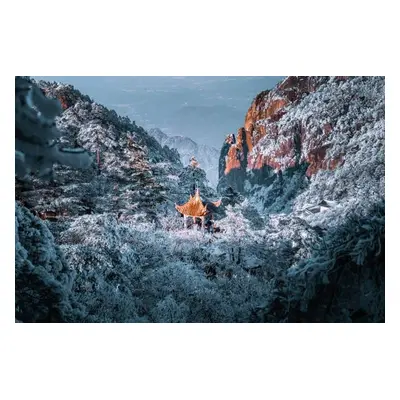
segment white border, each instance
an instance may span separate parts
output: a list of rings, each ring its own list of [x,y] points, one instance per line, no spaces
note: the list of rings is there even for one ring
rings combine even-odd
[[[71,0],[59,3],[45,1],[9,3],[3,7],[1,24],[2,52],[1,135],[7,144],[1,160],[3,226],[1,241],[3,261],[1,268],[1,332],[2,398],[22,399],[121,398],[227,399],[234,398],[319,398],[396,399],[399,391],[394,384],[395,362],[399,359],[398,332],[399,298],[395,290],[399,284],[395,231],[398,226],[398,153],[400,148],[398,130],[399,67],[397,60],[398,13],[386,2],[313,1],[274,3],[264,1],[226,2],[148,1],[123,6],[119,0],[104,4]],[[387,242],[387,323],[379,325],[199,325],[36,325],[14,324],[13,217],[14,202],[11,194],[14,188],[12,149],[14,75],[302,75],[387,75],[387,105],[387,225],[389,232]]]

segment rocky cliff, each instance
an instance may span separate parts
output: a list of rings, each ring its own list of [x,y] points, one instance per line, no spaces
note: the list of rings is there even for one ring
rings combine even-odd
[[[375,138],[373,159],[381,157],[383,153],[384,115],[384,77],[303,77],[289,76],[271,90],[262,92],[254,99],[244,119],[244,125],[237,134],[228,136],[221,150],[219,170],[219,188],[230,186],[243,193],[255,185],[270,186],[273,182],[282,184],[287,177],[300,170],[309,182],[320,171],[334,171],[346,164],[357,163],[357,156],[366,150],[365,145]],[[381,170],[378,176],[384,176]]]
[[[385,77],[288,77],[273,89],[259,94],[253,101],[237,134],[228,136],[221,149],[218,190],[231,187],[244,194],[267,220],[279,219],[278,234],[284,232],[289,224],[300,223],[313,228],[319,244],[310,246],[311,254],[287,272],[289,279],[293,276],[296,284],[289,283],[284,290],[276,289],[284,297],[293,297],[294,290],[300,290],[298,299],[284,304],[277,298],[273,300],[266,314],[266,319],[284,312],[288,321],[333,321],[344,320],[359,322],[384,320],[385,232]],[[289,247],[296,248],[300,239],[295,239]],[[273,227],[267,227],[267,237],[271,236]]]

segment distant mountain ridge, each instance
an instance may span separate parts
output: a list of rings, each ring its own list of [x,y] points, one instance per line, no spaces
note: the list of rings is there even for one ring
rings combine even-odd
[[[207,178],[212,186],[216,187],[218,180],[218,163],[220,151],[211,146],[199,144],[187,137],[178,135],[170,136],[168,135],[158,128],[153,128],[148,130],[149,135],[155,138],[162,146],[166,146],[172,149],[176,149],[180,155],[181,161],[184,166],[188,165],[192,156],[195,156],[201,167],[207,173]]]

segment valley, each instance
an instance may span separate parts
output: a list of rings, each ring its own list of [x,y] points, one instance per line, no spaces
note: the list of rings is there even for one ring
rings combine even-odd
[[[273,87],[259,93],[243,112],[243,124],[221,141],[219,150],[180,136],[168,135],[160,129],[145,129],[126,117],[96,102],[70,85],[33,80],[26,77],[16,82],[16,109],[22,109],[38,122],[32,129],[16,111],[16,160],[20,174],[16,176],[16,320],[23,322],[241,322],[384,322],[385,318],[385,82],[384,77],[286,77]],[[221,206],[208,215],[217,229],[211,232],[194,224],[187,228],[175,206],[185,204],[197,189],[203,202],[221,201]],[[78,148],[91,159],[90,165],[59,158],[67,153],[81,157]],[[50,153],[48,142],[38,140],[50,133],[57,136],[59,151]],[[53,100],[60,104],[59,115],[52,111],[41,128],[36,128],[53,105]],[[42,158],[28,152],[30,144],[41,150]],[[41,92],[32,96],[34,86]],[[189,163],[193,155],[199,163]],[[29,95],[35,105],[25,101]]]

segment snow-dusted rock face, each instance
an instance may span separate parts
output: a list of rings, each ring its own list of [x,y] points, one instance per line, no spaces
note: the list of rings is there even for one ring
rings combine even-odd
[[[181,161],[184,166],[188,165],[192,156],[195,156],[199,163],[201,168],[206,172],[208,180],[213,187],[216,187],[218,180],[218,166],[219,152],[216,148],[196,143],[190,138],[182,136],[169,136],[156,127],[147,132],[152,136],[163,146],[167,146],[172,149],[176,149],[179,152]]]
[[[48,97],[57,99],[60,101],[63,111],[75,105],[79,100],[86,102],[92,102],[89,96],[83,94],[77,90],[71,85],[62,84],[45,82],[40,80],[39,85],[44,94]]]
[[[59,83],[51,83],[39,80],[38,84],[41,89],[48,97],[57,98],[61,103],[64,110],[62,117],[58,123],[65,132],[75,127],[75,133],[78,126],[81,131],[81,135],[89,136],[92,132],[92,143],[97,145],[98,135],[93,129],[108,128],[108,132],[114,130],[114,134],[108,133],[109,138],[108,143],[116,140],[116,136],[121,137],[133,137],[137,144],[146,147],[150,162],[164,161],[179,162],[179,155],[174,151],[167,147],[162,146],[150,135],[141,127],[137,126],[135,122],[126,117],[120,117],[114,110],[110,110],[103,106],[94,102],[87,96],[82,94],[71,85],[67,85]],[[79,138],[73,138],[78,140],[79,143]]]
[[[361,131],[372,127],[384,120],[384,77],[288,77],[273,90],[260,93],[255,99],[246,114],[244,127],[239,130],[236,143],[224,146],[221,156],[220,174],[228,184],[233,183],[241,192],[245,188],[236,182],[238,175],[255,183],[266,183],[275,173],[302,165],[307,165],[306,174],[309,178],[321,170],[334,170],[346,162],[350,162],[359,147],[363,145],[360,136]],[[359,143],[355,143],[354,137],[359,138]]]

